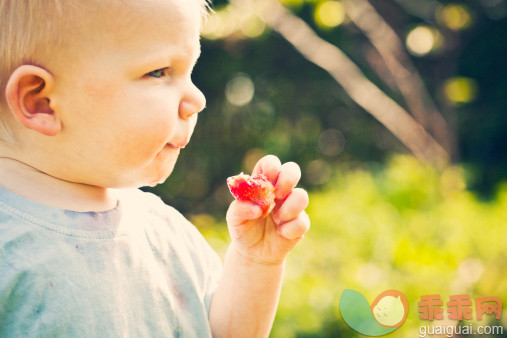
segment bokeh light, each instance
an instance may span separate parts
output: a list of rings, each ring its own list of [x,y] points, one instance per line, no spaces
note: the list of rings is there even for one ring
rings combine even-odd
[[[458,270],[459,274],[464,280],[470,284],[476,282],[481,276],[484,270],[483,264],[482,264],[480,259],[476,258],[469,258],[461,263]]]
[[[437,18],[442,24],[451,29],[456,31],[465,29],[471,26],[472,20],[471,13],[469,9],[463,5],[457,4],[449,4],[442,7],[437,13]]]
[[[225,28],[225,23],[220,15],[216,12],[210,15],[206,20],[205,24],[203,25],[202,32],[202,36],[208,39],[213,40],[221,38],[224,36]]]
[[[477,96],[478,90],[478,86],[475,80],[465,77],[454,77],[447,80],[444,84],[443,88],[445,96],[450,102],[460,104],[473,102]]]
[[[331,174],[331,170],[330,166],[326,161],[320,160],[314,160],[307,165],[305,169],[306,169],[304,174],[305,180],[309,183],[313,185],[321,185],[327,182],[330,178]]]
[[[244,156],[243,159],[242,164],[243,168],[246,173],[250,174],[254,168],[255,164],[263,157],[267,155],[262,149],[257,148],[253,148],[249,150],[248,150]]]
[[[259,16],[255,15],[252,15],[242,22],[240,29],[243,34],[244,35],[249,38],[255,38],[259,36],[264,32],[266,27],[265,23]]]
[[[322,132],[319,137],[318,144],[318,148],[321,153],[328,156],[335,156],[339,154],[343,151],[345,144],[345,139],[342,133],[335,129],[329,129]]]
[[[247,74],[239,73],[232,78],[227,84],[225,90],[226,97],[229,103],[235,106],[244,106],[248,104],[253,99],[255,89],[254,84],[250,77]]]
[[[251,11],[245,11],[233,5],[228,5],[219,9],[215,9],[213,13],[209,15],[205,21],[200,35],[209,40],[213,40],[226,38],[233,35],[235,39],[256,38],[266,31],[266,25],[262,18]]]
[[[428,26],[420,25],[410,31],[406,39],[406,45],[408,49],[413,55],[420,56],[426,55],[438,47],[441,38],[440,34],[437,30],[433,28]]]
[[[314,14],[314,18],[317,25],[324,28],[332,28],[338,26],[344,22],[345,18],[345,11],[344,7],[341,2],[337,1],[327,1],[318,3],[315,9]]]

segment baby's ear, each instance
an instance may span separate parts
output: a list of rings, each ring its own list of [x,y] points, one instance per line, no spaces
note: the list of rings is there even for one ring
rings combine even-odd
[[[32,129],[48,136],[53,136],[57,134],[61,131],[61,123],[59,119],[50,107],[50,99],[49,95],[54,85],[54,78],[48,71],[40,67],[29,65],[22,65],[14,70],[7,83],[5,91],[7,102],[12,113],[17,121],[23,126],[27,128]]]

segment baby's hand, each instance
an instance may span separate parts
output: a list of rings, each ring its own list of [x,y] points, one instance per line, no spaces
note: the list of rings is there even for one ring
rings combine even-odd
[[[295,187],[300,180],[301,174],[299,166],[293,162],[288,162],[282,165],[280,161],[276,156],[268,155],[259,160],[253,169],[252,176],[262,174],[275,186],[275,206],[272,212],[266,217],[262,217],[263,212],[260,206],[252,202],[237,200],[233,201],[228,209],[226,217],[233,245],[237,252],[245,256],[252,261],[265,264],[277,264],[282,263],[288,254],[303,237],[310,227],[310,220],[304,210],[309,202],[307,192],[303,189]]]

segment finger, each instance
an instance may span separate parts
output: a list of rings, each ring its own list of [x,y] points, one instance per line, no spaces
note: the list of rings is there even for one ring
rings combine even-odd
[[[281,167],[281,163],[277,156],[271,155],[266,155],[258,161],[253,170],[251,175],[263,174],[274,184],[276,183]]]
[[[306,212],[302,211],[297,217],[290,221],[279,226],[277,229],[278,234],[288,239],[300,239],[306,234],[310,227],[310,219]]]
[[[230,205],[227,212],[226,217],[227,224],[230,226],[234,226],[239,225],[247,221],[256,219],[262,216],[262,209],[256,204],[248,201],[244,201],[234,200]]]
[[[277,199],[282,199],[286,197],[298,183],[301,177],[301,171],[299,165],[294,162],[287,162],[282,165],[278,179],[275,186],[275,195]]]
[[[273,215],[274,222],[278,224],[282,222],[290,221],[296,217],[307,207],[309,203],[309,199],[308,194],[304,189],[298,188],[294,188],[292,191],[277,211]]]

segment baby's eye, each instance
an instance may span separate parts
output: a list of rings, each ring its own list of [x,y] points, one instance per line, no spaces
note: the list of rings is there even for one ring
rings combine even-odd
[[[167,67],[159,69],[158,69],[151,72],[147,73],[147,76],[155,77],[156,78],[160,78],[166,75],[167,75],[168,69]]]

